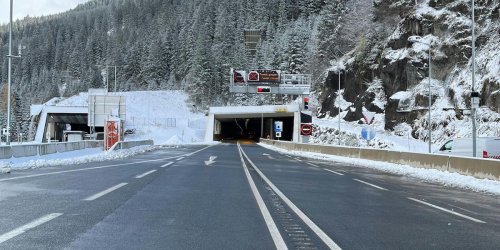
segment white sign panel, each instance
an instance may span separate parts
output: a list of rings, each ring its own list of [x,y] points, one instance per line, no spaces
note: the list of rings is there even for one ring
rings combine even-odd
[[[89,108],[88,115],[88,126],[93,127],[104,127],[106,121],[112,118],[118,118],[125,121],[126,115],[126,110],[125,97],[123,96],[94,95],[89,95],[88,108]]]

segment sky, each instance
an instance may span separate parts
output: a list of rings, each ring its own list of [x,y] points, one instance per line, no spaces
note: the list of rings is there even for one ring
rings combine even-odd
[[[13,20],[21,19],[29,15],[29,16],[33,17],[52,14],[63,12],[73,8],[79,4],[89,1],[87,0],[13,0]],[[0,25],[9,23],[10,0],[0,0]]]

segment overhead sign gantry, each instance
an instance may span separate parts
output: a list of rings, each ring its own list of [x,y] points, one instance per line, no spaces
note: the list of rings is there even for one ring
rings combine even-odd
[[[279,70],[239,70],[231,69],[231,73],[230,92],[234,93],[257,94],[280,94],[303,95],[308,95],[310,91],[312,80],[311,74],[284,74]]]

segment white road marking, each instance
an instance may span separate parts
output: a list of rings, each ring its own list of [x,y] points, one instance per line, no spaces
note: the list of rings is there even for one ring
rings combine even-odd
[[[15,229],[7,233],[0,235],[0,244],[6,241],[22,234],[29,230],[41,225],[62,215],[62,213],[52,213],[40,218],[33,221],[29,223]]]
[[[238,149],[240,157],[241,162],[244,169],[245,174],[251,188],[253,194],[256,200],[263,217],[277,249],[288,249],[285,242],[278,229],[271,215],[260,194],[250,174],[242,155],[242,150],[238,141]]]
[[[175,162],[171,162],[167,163],[159,167],[163,168],[167,167],[173,164]]]
[[[181,157],[175,160],[179,161],[183,159],[185,158],[183,157]]]
[[[294,158],[294,160],[301,162],[303,161],[298,158]]]
[[[320,167],[312,163],[308,162],[305,163],[307,164],[314,167],[319,168],[320,168]]]
[[[158,170],[152,170],[147,172],[146,172],[142,174],[136,176],[135,178],[138,179],[142,178],[157,171]]]
[[[352,179],[359,182],[370,186],[381,190],[388,191],[388,189],[372,184],[358,179]]]
[[[324,168],[324,170],[338,175],[343,176],[344,174],[331,170]]]
[[[260,170],[251,160],[246,154],[240,146],[238,145],[242,153],[255,170],[260,176],[267,184],[267,185],[273,189],[273,190],[294,212],[327,246],[331,249],[341,249],[324,231],[320,228],[304,213],[292,202],[264,175]]]
[[[45,176],[61,174],[68,173],[86,171],[91,170],[102,169],[120,166],[132,165],[144,163],[153,162],[163,161],[176,158],[180,156],[172,156],[174,157],[160,158],[162,159],[146,160],[142,161],[125,163],[109,165],[105,166],[93,167],[77,169],[60,171],[53,172],[47,173],[30,175],[14,177],[10,178],[0,179],[0,182],[12,180],[22,179],[29,178]],[[193,152],[191,154],[197,153],[208,148],[209,148],[213,146],[208,146],[206,147],[201,149]]]
[[[478,223],[487,223],[481,220],[477,219],[476,219],[472,217],[455,212],[456,211],[449,210],[445,208],[420,200],[409,197],[408,198],[408,199],[428,206],[445,212],[461,217]]]
[[[266,156],[271,160],[272,160],[276,159],[274,158],[270,155]]]
[[[128,184],[129,183],[121,183],[117,185],[100,192],[88,197],[83,200],[87,201],[92,201],[97,199],[120,188]]]

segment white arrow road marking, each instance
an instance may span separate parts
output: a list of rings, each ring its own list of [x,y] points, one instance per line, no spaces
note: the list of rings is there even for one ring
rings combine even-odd
[[[0,235],[0,244],[6,241],[24,233],[29,230],[41,225],[62,215],[62,213],[52,213],[31,222],[15,229],[7,233]]]
[[[205,161],[205,165],[208,166],[214,163],[215,163],[215,159],[217,159],[217,156],[210,156],[208,161]]]

